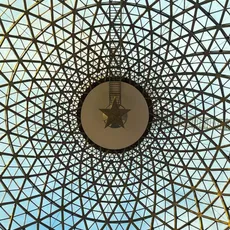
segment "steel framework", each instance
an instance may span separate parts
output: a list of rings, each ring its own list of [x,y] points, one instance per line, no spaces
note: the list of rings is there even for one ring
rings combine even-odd
[[[0,221],[0,228],[11,229],[108,229],[112,230],[129,229],[179,230],[212,229],[227,230],[230,226],[230,52],[230,0],[132,0],[122,1],[96,0],[6,0],[0,2]],[[131,148],[111,153],[95,147],[89,142],[80,128],[79,117],[80,106],[86,90],[96,83],[108,79],[111,74],[111,45],[115,45],[120,62],[113,62],[121,78],[135,82],[147,92],[151,101],[152,118],[144,139]],[[119,15],[122,19],[122,30],[117,30],[115,16],[111,22],[109,8],[112,4],[122,6]],[[111,44],[111,33],[115,36]]]

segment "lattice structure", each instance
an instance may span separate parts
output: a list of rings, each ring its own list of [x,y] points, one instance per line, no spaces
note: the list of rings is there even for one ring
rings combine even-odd
[[[230,39],[230,0],[188,0],[166,1],[128,0],[123,3],[122,37],[116,32],[117,41],[122,41],[122,49],[120,53],[121,77],[137,83],[148,92],[153,105],[151,109],[154,115],[144,140],[131,149],[116,153],[110,153],[96,148],[86,140],[79,127],[77,116],[84,93],[93,84],[109,77],[110,61],[110,49],[109,30],[111,22],[109,15],[109,1],[77,0],[42,0],[38,1],[16,0],[0,1],[0,201],[0,224],[7,229],[108,229],[112,230],[128,229],[181,230],[212,229],[227,230],[230,226],[230,161],[230,123]]]

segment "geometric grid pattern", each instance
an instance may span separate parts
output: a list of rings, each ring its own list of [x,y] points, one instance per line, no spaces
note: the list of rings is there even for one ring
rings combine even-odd
[[[83,136],[79,128],[77,115],[80,101],[86,89],[96,82],[108,77],[110,68],[109,61],[109,30],[116,30],[116,26],[110,27],[109,2],[102,0],[39,0],[35,1],[19,0],[6,0],[0,2],[0,173],[0,219],[1,227],[7,229],[117,229],[152,229],[156,230],[181,229],[214,229],[227,230],[230,226],[230,103],[230,0],[158,0],[154,1],[140,0],[127,0],[122,3],[122,33],[117,33],[117,43],[121,45],[119,54],[122,77],[136,82],[147,92],[152,102],[153,118],[147,134],[141,142],[131,149],[117,153],[106,152],[92,146]],[[121,1],[113,1],[114,5]]]

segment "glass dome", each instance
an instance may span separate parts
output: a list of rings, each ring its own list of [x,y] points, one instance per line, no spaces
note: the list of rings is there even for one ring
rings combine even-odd
[[[120,230],[124,229],[163,230],[229,229],[230,225],[230,49],[230,1],[226,0],[158,0],[154,1],[142,0],[111,1],[99,0],[6,0],[0,2],[0,198],[0,229],[63,229],[94,230],[101,229]],[[113,152],[98,148],[89,142],[82,131],[79,117],[82,101],[89,88],[98,82],[109,81],[110,74],[118,70],[122,81],[134,82],[147,93],[151,102],[149,106],[152,116],[145,138],[131,148]],[[114,53],[114,58],[111,62],[111,48]]]

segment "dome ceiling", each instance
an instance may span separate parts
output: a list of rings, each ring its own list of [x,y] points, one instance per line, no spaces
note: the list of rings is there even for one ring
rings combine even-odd
[[[113,230],[130,229],[153,230],[183,229],[229,229],[230,225],[230,158],[230,23],[230,1],[224,0],[208,1],[158,0],[154,1],[140,0],[115,1],[45,0],[30,1],[22,0],[7,0],[0,3],[0,173],[0,227],[7,229],[108,229]],[[86,139],[80,127],[79,117],[82,101],[88,89],[97,82],[108,81],[110,72],[119,69],[121,80],[134,82],[148,94],[151,101],[149,109],[153,115],[145,138],[131,148],[116,152],[110,152],[96,147]],[[115,53],[116,61],[112,65],[110,61],[111,42],[118,47]],[[116,24],[116,16],[111,17],[111,9],[116,10],[119,5],[121,10],[117,12],[117,17],[122,16],[121,24]]]

